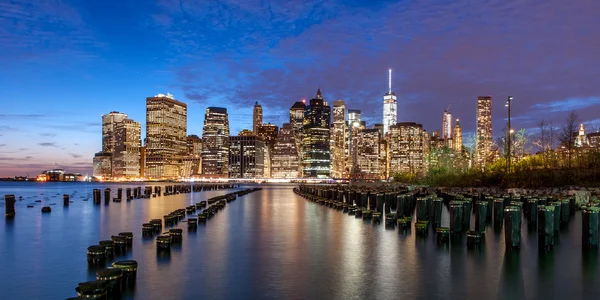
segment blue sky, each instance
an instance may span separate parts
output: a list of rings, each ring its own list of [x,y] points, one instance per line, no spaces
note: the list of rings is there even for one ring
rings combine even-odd
[[[209,1],[164,0],[154,1],[39,1],[3,1],[0,5],[0,80],[4,97],[0,104],[0,177],[24,174],[35,175],[47,168],[62,167],[75,172],[90,172],[93,153],[101,149],[100,116],[114,110],[123,112],[145,125],[145,97],[168,92],[188,105],[188,133],[201,135],[204,109],[209,106],[223,106],[229,109],[232,132],[251,127],[252,104],[257,101],[263,105],[265,120],[279,125],[287,120],[287,111],[294,101],[313,97],[318,86],[328,101],[344,98],[350,108],[362,109],[369,126],[380,121],[382,114],[382,96],[387,90],[387,68],[394,69],[393,89],[398,96],[399,121],[421,122],[429,132],[440,128],[443,110],[449,107],[455,118],[460,118],[465,131],[473,131],[475,122],[475,103],[478,95],[493,95],[494,133],[501,133],[505,120],[504,101],[509,94],[513,96],[514,127],[531,129],[541,118],[560,124],[570,110],[575,109],[584,123],[597,120],[600,104],[600,1],[579,0],[576,5],[566,0],[408,1],[265,1]]]

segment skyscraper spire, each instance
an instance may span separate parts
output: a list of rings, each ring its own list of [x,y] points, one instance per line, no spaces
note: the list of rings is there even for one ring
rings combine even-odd
[[[316,99],[322,99],[322,95],[319,87],[316,95]]]
[[[383,131],[384,135],[388,133],[389,128],[397,123],[397,106],[396,95],[392,92],[391,85],[391,79],[392,71],[391,67],[388,71],[389,78],[388,85],[388,91],[384,96],[383,119]]]
[[[392,70],[390,67],[389,72],[389,91],[390,95],[392,91],[391,85],[392,81]]]

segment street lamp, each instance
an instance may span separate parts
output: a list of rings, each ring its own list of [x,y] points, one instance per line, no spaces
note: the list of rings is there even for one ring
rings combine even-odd
[[[507,141],[507,170],[510,174],[511,166],[511,135],[512,131],[511,126],[511,102],[513,99],[512,95],[511,97],[510,95],[507,99],[505,106],[507,107],[508,111],[508,120]]]

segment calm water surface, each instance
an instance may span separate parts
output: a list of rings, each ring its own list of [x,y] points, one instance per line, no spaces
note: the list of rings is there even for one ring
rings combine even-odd
[[[141,224],[177,209],[233,190],[201,192],[94,206],[91,197],[92,189],[109,187],[115,192],[117,187],[133,187],[141,184],[124,185],[88,183],[0,183],[0,195],[12,193],[25,199],[16,204],[17,215],[14,220],[0,222],[0,299],[63,299],[74,296],[77,283],[95,279],[95,271],[87,269],[86,248],[121,231],[131,231],[135,233],[133,249],[127,256],[118,259],[136,259],[139,264],[136,289],[127,297],[138,299],[570,299],[592,299],[600,296],[599,256],[581,251],[581,216],[579,212],[572,218],[568,229],[562,231],[553,252],[540,255],[537,250],[537,234],[523,223],[521,252],[517,254],[504,252],[504,234],[488,227],[485,246],[479,250],[467,250],[466,242],[448,247],[438,246],[432,233],[424,240],[413,233],[400,233],[307,201],[293,193],[291,185],[263,185],[263,190],[238,198],[197,231],[188,233],[184,222],[178,225],[185,229],[182,247],[173,247],[170,256],[157,256],[154,240],[141,239]],[[73,202],[67,209],[62,206],[63,193],[69,193]],[[41,214],[41,206],[55,203],[50,214]],[[35,200],[44,200],[33,208],[25,208]],[[447,226],[449,213],[444,211],[443,225]],[[4,213],[4,202],[2,198],[0,212]]]

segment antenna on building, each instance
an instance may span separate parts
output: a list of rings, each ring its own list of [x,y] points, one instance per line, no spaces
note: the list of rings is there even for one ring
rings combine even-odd
[[[391,85],[392,81],[392,70],[390,67],[389,72],[389,91],[390,95],[392,91]]]

